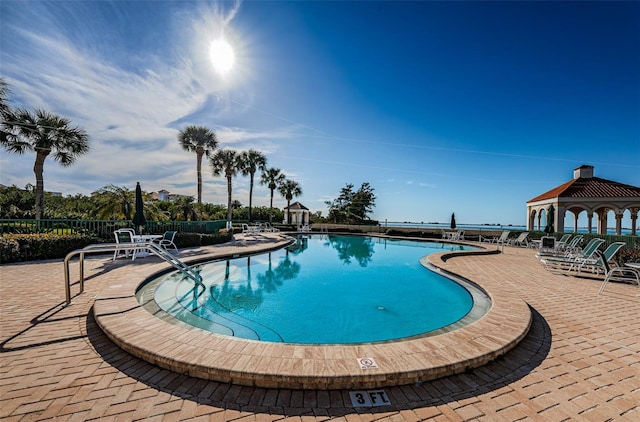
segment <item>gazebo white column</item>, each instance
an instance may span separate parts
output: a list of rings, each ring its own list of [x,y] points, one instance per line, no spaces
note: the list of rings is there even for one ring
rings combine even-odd
[[[572,213],[574,216],[574,227],[573,232],[576,233],[578,232],[578,223],[579,213],[577,213],[574,211],[572,211]]]
[[[566,211],[564,206],[556,205],[555,210],[554,220],[556,225],[555,227],[555,231],[558,232],[564,232],[564,223],[565,215]]]
[[[597,233],[600,234],[606,234],[607,230],[607,226],[608,214],[609,209],[605,208],[600,208],[602,209],[597,210],[598,220],[598,224]]]
[[[616,235],[621,235],[622,226],[623,210],[620,210],[615,213],[616,225]]]

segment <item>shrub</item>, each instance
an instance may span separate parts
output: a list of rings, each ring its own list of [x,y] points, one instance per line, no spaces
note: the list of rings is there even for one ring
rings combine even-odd
[[[20,245],[17,240],[7,235],[0,237],[0,263],[16,262],[20,260],[21,254]]]
[[[20,261],[64,258],[68,253],[76,249],[80,249],[92,243],[101,243],[100,239],[92,236],[84,235],[68,235],[46,234],[7,234],[0,236],[0,263],[18,262]]]
[[[225,230],[220,232],[211,234],[191,233],[184,233],[180,232],[176,234],[174,241],[178,248],[189,247],[213,245],[227,242],[231,240],[233,236],[232,233],[227,233]]]
[[[403,237],[417,237],[429,239],[440,239],[441,235],[437,233],[431,232],[420,231],[404,230],[399,230],[391,228],[386,230],[385,234],[390,236]]]
[[[626,262],[640,262],[640,249],[628,249],[624,248],[619,251],[616,262],[620,265],[622,265]]]

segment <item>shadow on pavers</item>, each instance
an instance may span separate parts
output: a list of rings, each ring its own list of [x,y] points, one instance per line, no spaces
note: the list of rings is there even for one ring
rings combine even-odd
[[[92,345],[105,361],[128,376],[154,389],[174,395],[183,399],[224,409],[291,416],[296,415],[315,415],[314,409],[323,409],[318,415],[342,416],[357,413],[375,413],[407,410],[442,405],[495,391],[522,378],[543,362],[549,352],[552,339],[551,329],[542,316],[534,308],[530,308],[532,313],[532,325],[527,335],[515,348],[487,365],[455,375],[422,383],[396,387],[384,387],[376,390],[384,390],[392,404],[388,406],[353,408],[348,390],[323,391],[280,389],[270,389],[235,385],[195,378],[163,369],[130,355],[110,341],[96,323],[91,309],[87,318],[87,336]],[[271,397],[269,405],[253,402],[251,397],[267,397]],[[320,394],[324,394],[324,399],[320,405],[316,398]],[[291,406],[291,398],[297,395],[299,399]]]

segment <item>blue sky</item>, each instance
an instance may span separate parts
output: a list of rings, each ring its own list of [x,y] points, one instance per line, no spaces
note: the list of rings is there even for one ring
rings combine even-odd
[[[640,182],[640,2],[278,2],[96,1],[48,2],[0,1],[0,75],[11,85],[10,105],[44,109],[69,118],[90,134],[92,150],[71,167],[63,168],[49,158],[45,164],[45,190],[87,194],[110,183],[134,189],[137,180],[145,190],[196,195],[196,156],[180,149],[176,134],[189,124],[214,128],[223,148],[261,150],[269,163],[300,183],[304,194],[297,199],[314,211],[328,212],[324,201],[334,199],[345,184],[371,183],[377,197],[374,218],[392,221],[448,221],[453,211],[459,223],[526,224],[526,201],[573,178],[573,169],[583,164],[594,165],[596,176],[638,186]],[[34,185],[33,155],[11,155],[0,151],[0,184]],[[235,65],[227,75],[219,76],[207,55],[210,42],[223,36],[234,47]],[[226,204],[226,184],[203,163],[203,201]],[[233,197],[248,205],[248,178],[235,177]],[[256,185],[253,204],[269,206],[269,191]],[[277,197],[274,206],[287,205]]]

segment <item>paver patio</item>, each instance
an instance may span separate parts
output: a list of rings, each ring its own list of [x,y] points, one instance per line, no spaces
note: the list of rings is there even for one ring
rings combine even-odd
[[[533,250],[507,247],[503,254],[457,257],[446,261],[442,266],[491,290],[506,288],[516,293],[532,307],[533,322],[530,332],[518,346],[503,357],[481,368],[434,381],[384,389],[392,404],[387,406],[354,408],[348,390],[299,390],[246,387],[193,378],[156,367],[132,356],[113,344],[96,325],[91,310],[95,298],[108,280],[131,276],[159,263],[153,258],[113,262],[108,256],[88,257],[85,268],[85,292],[77,296],[78,284],[74,285],[72,306],[65,306],[63,266],[62,261],[44,261],[0,266],[0,417],[4,420],[117,420],[144,420],[285,421],[329,420],[362,421],[380,420],[399,421],[441,420],[534,421],[593,420],[639,421],[640,414],[640,288],[631,285],[609,284],[604,295],[597,295],[601,284],[598,280],[551,274],[536,262]],[[183,250],[183,256],[233,251],[225,246]],[[78,278],[76,263],[72,268],[72,279]]]

